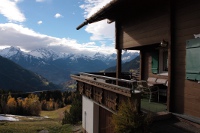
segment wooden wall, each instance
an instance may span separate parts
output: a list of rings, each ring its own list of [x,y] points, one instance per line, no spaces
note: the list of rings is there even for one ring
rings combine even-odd
[[[177,0],[175,7],[174,22],[175,40],[174,44],[172,46],[172,51],[173,49],[172,56],[172,69],[173,73],[172,88],[171,87],[172,93],[172,101],[171,99],[172,107],[172,111],[179,113],[183,113],[184,114],[193,116],[200,117],[200,108],[199,104],[200,100],[200,86],[197,82],[186,80],[185,75],[185,69],[186,61],[185,63],[186,53],[186,40],[193,39],[194,37],[193,33],[194,34],[199,34],[200,32],[200,1],[198,0],[190,1],[192,0]]]
[[[170,53],[169,53],[171,61],[169,63],[170,67],[171,65],[169,74],[171,74],[170,78],[170,85],[171,89],[170,96],[170,111],[177,113],[200,117],[200,108],[199,104],[200,100],[200,86],[197,82],[186,80],[185,75],[185,69],[186,61],[185,63],[186,53],[186,40],[193,39],[195,34],[200,34],[200,0],[193,0],[195,1],[187,0],[175,0],[171,2],[174,4],[175,9],[172,15],[172,23],[170,21],[170,7],[169,3],[160,7],[152,8],[151,9],[146,7],[145,11],[139,10],[135,13],[126,12],[130,16],[126,18],[122,18],[118,21],[121,26],[118,26],[119,38],[119,44],[121,49],[138,49],[142,48],[141,46],[151,45],[159,42],[163,39],[170,42],[172,36],[172,43],[170,43]],[[143,62],[142,67],[142,79],[146,79],[150,76],[155,77],[159,76],[151,73],[151,59],[150,52],[146,51],[142,55]],[[158,77],[167,78],[164,76],[160,76]],[[169,24],[172,24],[172,29],[171,28]]]
[[[112,117],[113,113],[100,106],[99,107],[99,133],[114,133],[114,126],[112,124]],[[141,104],[139,100],[136,99],[140,99],[140,95],[134,94],[136,95],[133,95],[131,99],[130,99],[132,103],[138,105],[137,109],[138,109],[139,112],[140,108],[140,104]],[[118,99],[119,101],[118,107],[121,103],[122,102],[126,102],[128,99],[128,97],[121,95],[120,94]],[[139,101],[139,105],[138,103]]]
[[[136,12],[131,15],[130,11],[126,12],[129,16],[127,20],[127,17],[120,19],[120,23],[122,26],[118,28],[120,37],[119,39],[120,47],[121,49],[140,46],[148,45],[157,43],[161,43],[159,42],[164,39],[169,41],[169,11],[168,6],[164,3],[162,4],[165,5],[161,8],[160,6],[154,7],[150,6],[150,7],[147,6],[143,8],[140,8],[137,10],[131,12]]]
[[[101,107],[99,107],[99,133],[113,133],[114,131],[114,129],[111,123],[112,117],[112,113],[109,111]]]
[[[176,5],[175,3],[174,18],[173,24],[174,36],[175,41],[171,44],[172,52],[171,54],[172,58],[171,66],[172,71],[168,73],[171,73],[171,96],[170,103],[171,109],[170,111],[177,113],[193,116],[198,117],[200,117],[200,105],[199,107],[200,99],[200,84],[197,83],[197,81],[194,81],[186,80],[185,74],[186,72],[185,68],[186,66],[185,58],[186,60],[186,40],[192,39],[194,38],[194,34],[199,34],[200,32],[200,1],[195,1],[191,2],[190,0],[177,0]],[[142,65],[142,79],[146,79],[150,76],[152,77],[163,78],[167,78],[166,76],[162,76],[155,74],[154,75],[151,71],[151,51],[146,50],[142,51],[141,50],[142,60],[143,58]]]

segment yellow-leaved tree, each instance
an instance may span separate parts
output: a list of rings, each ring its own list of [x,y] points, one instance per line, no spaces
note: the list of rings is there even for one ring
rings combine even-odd
[[[16,98],[13,98],[10,94],[8,97],[7,106],[7,110],[8,112],[6,113],[15,114],[16,114],[17,110],[17,103],[15,99]]]
[[[24,115],[31,115],[38,116],[40,113],[41,109],[40,100],[39,102],[39,97],[37,95],[31,94],[26,98],[24,99],[22,103],[23,111]]]

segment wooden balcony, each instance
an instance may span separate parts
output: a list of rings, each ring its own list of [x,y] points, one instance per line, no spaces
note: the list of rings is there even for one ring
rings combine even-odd
[[[135,91],[136,84],[137,86],[137,81],[130,78],[129,74],[122,74],[122,78],[123,77],[127,79],[119,79],[114,77],[116,73],[82,73],[75,75],[71,75],[71,78],[77,81],[77,90],[83,95],[90,99],[95,103],[104,108],[105,108],[110,111],[113,112],[117,111],[119,103],[128,99],[132,99],[131,100],[137,107],[140,111],[140,99],[141,95],[140,91],[136,90]]]

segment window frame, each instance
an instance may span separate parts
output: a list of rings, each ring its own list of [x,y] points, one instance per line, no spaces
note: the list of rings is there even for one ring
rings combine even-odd
[[[164,75],[168,75],[168,50],[166,49],[159,49],[159,74],[162,75],[163,74]],[[167,69],[167,70],[164,68],[166,65]],[[166,57],[166,61],[163,60],[165,60],[164,57]],[[165,63],[167,64],[164,64]]]
[[[151,66],[152,64],[151,69],[153,74],[161,75],[166,76],[168,76],[168,71],[164,70],[164,66],[165,66],[164,64],[165,62],[168,70],[168,49],[164,48],[160,49],[162,48],[158,49],[154,51],[151,53],[152,61]],[[167,61],[164,62],[164,53],[167,52],[167,56],[166,57]]]

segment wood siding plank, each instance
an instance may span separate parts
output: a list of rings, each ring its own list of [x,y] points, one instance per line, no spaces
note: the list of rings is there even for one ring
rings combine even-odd
[[[147,17],[143,17],[142,15],[138,17],[139,20],[136,19],[137,17],[136,18],[127,20],[128,19],[123,20],[123,18],[121,24],[122,24],[121,28],[120,37],[120,46],[123,50],[123,48],[128,48],[141,46],[153,44],[157,43],[161,43],[159,42],[164,39],[167,40],[169,39],[169,15],[166,11],[164,14],[160,15],[160,13],[155,13],[154,11],[151,15],[151,12]],[[139,18],[143,18],[142,20]]]
[[[185,67],[186,61],[185,63],[186,51],[186,41],[190,39],[194,38],[194,34],[196,34],[200,33],[200,1],[194,1],[192,2],[188,0],[183,0],[178,2],[177,3],[176,7],[175,26],[176,24],[175,31],[175,42],[174,47],[175,55],[173,55],[174,60],[175,65],[173,65],[174,72],[173,76],[174,76],[173,86],[172,90],[173,90],[174,103],[173,110],[174,112],[181,113],[198,117],[200,117],[200,113],[196,113],[200,111],[199,103],[200,99],[200,84],[197,83],[197,81],[190,81],[185,79]]]

